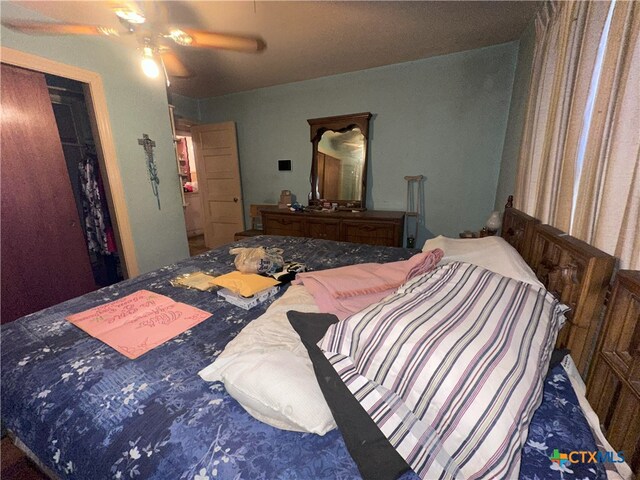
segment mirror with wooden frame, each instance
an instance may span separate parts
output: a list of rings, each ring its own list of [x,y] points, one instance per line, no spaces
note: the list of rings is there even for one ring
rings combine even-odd
[[[313,151],[310,180],[311,184],[311,193],[309,199],[309,206],[321,206],[325,203],[338,204],[339,207],[353,209],[365,209],[368,150],[369,122],[372,114],[368,112],[355,114],[320,118],[308,120]]]

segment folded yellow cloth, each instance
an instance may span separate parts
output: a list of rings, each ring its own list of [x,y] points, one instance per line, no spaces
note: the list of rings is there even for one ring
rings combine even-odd
[[[238,271],[236,271],[216,277],[213,281],[215,284],[228,289],[244,297],[250,297],[255,294],[268,288],[279,284],[280,282],[272,278],[251,273],[249,274],[244,274]]]
[[[214,283],[215,277],[200,271],[182,275],[171,281],[172,285],[193,288],[202,291],[207,291],[213,288],[215,284]]]

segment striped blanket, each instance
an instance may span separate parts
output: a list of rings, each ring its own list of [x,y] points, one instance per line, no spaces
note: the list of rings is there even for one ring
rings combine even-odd
[[[527,437],[527,429],[532,416],[542,399],[542,382],[557,333],[563,322],[567,308],[542,288],[507,278],[471,264],[457,262],[441,266],[413,280],[382,301],[330,327],[319,345],[349,389],[403,458],[421,478],[512,478],[518,475],[521,448]]]

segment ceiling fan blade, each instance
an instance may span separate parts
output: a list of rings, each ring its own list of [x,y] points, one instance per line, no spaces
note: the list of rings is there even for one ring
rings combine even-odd
[[[251,53],[262,51],[266,46],[263,40],[255,37],[249,37],[221,34],[188,28],[179,29],[189,35],[193,39],[189,46],[221,49],[245,52]]]
[[[146,17],[143,10],[134,2],[122,0],[110,0],[108,3],[111,9],[116,15],[119,18],[124,21],[134,25],[139,25],[145,23]]]
[[[187,68],[174,52],[169,51],[165,51],[160,54],[163,62],[165,66],[167,72],[169,76],[176,77],[186,78],[192,76],[192,72]]]
[[[71,24],[44,22],[34,22],[14,20],[3,20],[1,24],[8,28],[24,33],[31,34],[54,35],[106,35],[117,36],[118,32],[110,27],[106,27],[90,25]]]

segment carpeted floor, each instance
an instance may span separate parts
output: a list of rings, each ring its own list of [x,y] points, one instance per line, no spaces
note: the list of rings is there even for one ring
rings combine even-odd
[[[196,235],[198,236],[189,237],[188,240],[189,244],[190,256],[195,256],[205,252],[209,250],[205,245],[204,239],[204,235]]]
[[[27,458],[25,454],[14,445],[9,437],[4,437],[0,444],[1,463],[0,470],[0,478],[3,480],[47,480],[47,476],[40,472],[36,465]]]

